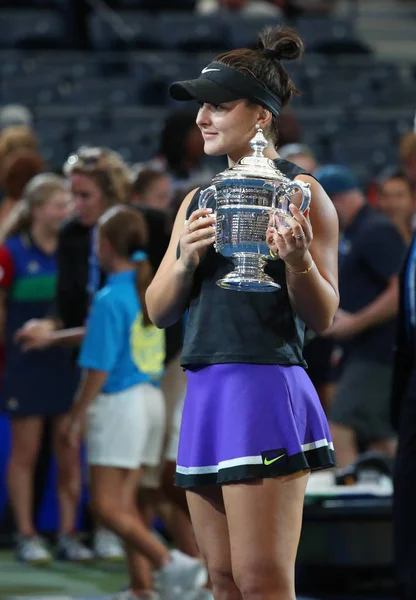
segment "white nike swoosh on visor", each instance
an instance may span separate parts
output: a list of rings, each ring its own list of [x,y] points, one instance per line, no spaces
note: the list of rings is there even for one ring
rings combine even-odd
[[[209,72],[218,71],[219,73],[220,69],[213,68],[213,69],[204,68],[201,72],[202,74],[205,73]]]

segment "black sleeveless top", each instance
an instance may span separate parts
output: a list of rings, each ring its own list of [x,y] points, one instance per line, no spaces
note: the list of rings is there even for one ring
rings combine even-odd
[[[273,364],[307,366],[302,354],[304,339],[304,323],[295,313],[290,303],[286,282],[285,267],[283,260],[268,261],[265,271],[282,286],[277,291],[268,293],[240,292],[223,289],[216,285],[216,281],[232,270],[233,263],[219,253],[211,246],[195,272],[193,285],[190,296],[188,317],[183,346],[181,364],[188,369],[198,366],[225,363]],[[278,159],[274,161],[278,169],[291,179],[300,174],[309,174],[294,164],[283,159]],[[200,193],[199,189],[193,197],[187,212],[187,219],[197,207]],[[214,204],[209,202],[208,206],[215,209]]]

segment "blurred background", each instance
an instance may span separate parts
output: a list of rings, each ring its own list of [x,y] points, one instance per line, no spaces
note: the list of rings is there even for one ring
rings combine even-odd
[[[410,197],[416,188],[416,144],[415,137],[416,85],[416,1],[405,0],[0,0],[0,228],[20,199],[25,186],[35,174],[47,171],[62,174],[65,160],[81,146],[105,146],[119,154],[130,172],[132,187],[129,203],[145,205],[164,214],[167,234],[181,199],[192,187],[208,185],[213,175],[226,167],[225,159],[204,157],[202,139],[194,123],[197,106],[184,106],[170,99],[167,88],[173,80],[194,78],[221,50],[253,46],[262,27],[286,22],[296,28],[305,42],[306,54],[300,62],[285,65],[301,93],[281,114],[279,145],[282,155],[313,172],[318,166],[337,163],[348,167],[356,174],[362,192],[376,209],[379,205],[380,181],[399,170],[409,184]],[[305,511],[305,525],[300,549],[298,581],[300,593],[312,598],[396,597],[392,557],[391,486],[378,493],[338,492],[310,494]],[[6,477],[11,445],[10,417],[0,413],[0,598],[35,596],[96,597],[114,593],[125,581],[124,565],[97,561],[84,567],[68,561],[43,567],[15,562],[14,550],[16,527],[9,504]],[[56,462],[51,453],[51,434],[46,425],[36,463],[34,490],[34,517],[37,531],[49,541],[59,529]],[[88,546],[92,530],[88,507],[88,485],[82,456],[83,484],[77,526]],[[315,385],[328,384],[320,395],[327,410],[336,378],[322,376]],[[170,541],[170,532],[159,516],[154,526]],[[337,357],[333,353],[330,361],[323,359],[319,368],[329,371]],[[371,469],[380,477],[389,473],[384,466],[371,464]],[[416,211],[412,203],[408,223]]]

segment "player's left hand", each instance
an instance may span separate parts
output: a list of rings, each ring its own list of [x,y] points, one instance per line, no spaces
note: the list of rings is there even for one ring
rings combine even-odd
[[[286,264],[291,271],[300,271],[305,268],[306,258],[309,252],[309,248],[313,239],[312,227],[309,218],[309,208],[303,213],[295,204],[290,204],[289,209],[293,217],[286,217],[287,228],[280,223],[276,214],[267,231],[266,240],[271,252],[279,256]]]

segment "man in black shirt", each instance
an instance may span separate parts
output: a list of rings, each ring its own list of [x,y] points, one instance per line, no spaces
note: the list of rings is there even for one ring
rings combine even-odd
[[[338,214],[343,233],[340,243],[339,275],[340,307],[333,325],[326,334],[342,343],[344,366],[334,397],[329,416],[338,465],[343,468],[355,460],[360,446],[393,455],[395,451],[395,436],[390,424],[389,401],[389,390],[391,386],[393,350],[398,302],[398,276],[406,251],[405,245],[397,229],[387,218],[367,204],[354,175],[349,169],[339,166],[325,166],[314,174],[333,201]]]

